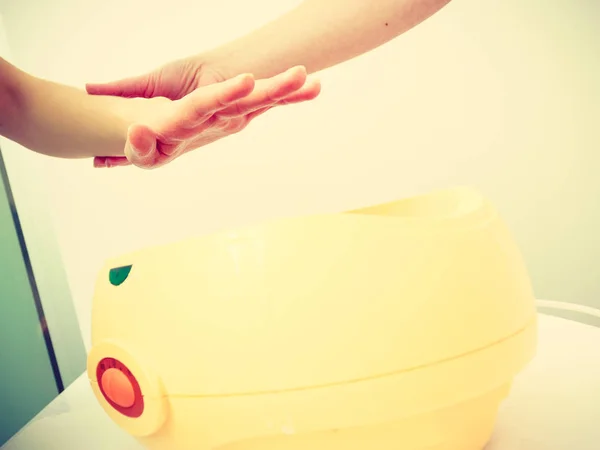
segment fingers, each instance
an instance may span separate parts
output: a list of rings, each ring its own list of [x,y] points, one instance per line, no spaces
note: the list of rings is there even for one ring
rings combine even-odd
[[[108,168],[132,165],[125,157],[95,157],[93,163],[95,168]]]
[[[132,164],[138,167],[148,169],[159,167],[178,157],[183,153],[239,131],[237,124],[243,127],[256,118],[273,108],[281,105],[294,104],[314,99],[320,94],[321,86],[317,79],[308,79],[305,67],[296,67],[270,79],[255,81],[252,75],[245,74],[226,81],[202,87],[197,89],[182,99],[174,101],[172,107],[150,127],[146,125],[136,124],[129,127],[124,157],[113,157],[95,158],[94,167],[109,167],[124,166]],[[137,96],[145,95],[137,77],[112,83],[88,85],[88,92],[103,95]]]
[[[103,168],[108,167],[106,163],[107,157],[94,157],[93,162],[94,167],[97,168]]]
[[[257,110],[250,113],[246,116],[247,118],[248,123],[250,122],[257,117],[261,115],[274,108],[274,106],[270,106],[262,108],[261,108]]]
[[[306,69],[302,66],[298,66],[287,70],[287,71],[269,79],[259,81],[253,94],[250,98],[244,99],[249,105],[251,102],[264,103],[274,103],[301,88],[305,83],[307,79],[307,74]]]
[[[157,135],[151,129],[144,125],[135,124],[129,127],[127,142],[125,148],[125,156],[130,163],[141,168],[151,168],[157,164],[160,155],[157,149]]]
[[[146,126],[136,124],[129,127],[124,157],[94,157],[94,168],[108,168],[133,165],[142,168],[149,169],[157,167],[165,162],[160,160],[169,157],[161,155],[157,148],[157,138],[155,133]]]
[[[106,83],[86,83],[86,92],[91,95],[101,95],[127,97],[147,97],[149,96],[147,91],[150,84],[150,75],[128,78]]]
[[[285,97],[274,104],[265,107],[259,108],[247,114],[246,117],[249,122],[268,111],[278,106],[293,104],[312,100],[320,94],[321,88],[320,80],[313,79],[308,81],[306,85],[299,90]]]
[[[239,100],[232,105],[219,111],[219,116],[224,117],[237,117],[245,115],[253,111],[275,104],[280,100],[301,89],[304,85],[307,79],[307,74],[306,69],[302,66],[297,66],[283,73],[269,79],[261,80],[257,81],[254,91],[243,99]]]
[[[177,105],[176,112],[169,117],[156,131],[168,141],[177,141],[187,139],[196,135],[200,132],[199,126],[211,119],[215,113],[249,94],[253,91],[255,84],[254,78],[248,74],[244,74],[227,81],[206,86],[197,89],[193,92],[180,100],[176,101]]]
[[[268,111],[278,106],[294,104],[312,100],[316,98],[321,93],[321,85],[319,80],[315,79],[311,79],[299,90],[270,105],[258,108],[253,111],[246,114],[246,119],[248,123]]]
[[[321,90],[321,82],[317,79],[310,79],[302,88],[290,94],[277,102],[277,105],[285,105],[299,103],[312,100],[316,98],[320,94]]]

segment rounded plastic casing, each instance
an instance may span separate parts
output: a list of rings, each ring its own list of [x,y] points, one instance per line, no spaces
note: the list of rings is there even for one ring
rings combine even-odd
[[[109,261],[99,275],[93,303],[92,348],[88,362],[88,374],[99,401],[114,420],[152,449],[221,449],[240,450],[316,446],[323,440],[323,448],[387,448],[375,436],[390,436],[390,448],[447,450],[443,445],[461,445],[460,421],[472,437],[464,450],[478,450],[477,437],[489,437],[498,405],[508,392],[511,380],[533,355],[535,348],[535,304],[529,278],[517,245],[495,209],[480,193],[467,188],[457,188],[345,213],[281,219],[135,252]],[[113,357],[134,376],[144,398],[144,411],[136,417],[116,409],[103,393],[97,377],[99,362]]]

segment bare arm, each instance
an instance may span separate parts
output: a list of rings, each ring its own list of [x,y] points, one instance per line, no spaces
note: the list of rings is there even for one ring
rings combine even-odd
[[[121,115],[128,100],[114,97],[90,96],[84,91],[37,78],[22,71],[0,58],[0,134],[36,152],[56,157],[71,158],[87,158],[95,156],[123,155],[127,136],[127,129],[131,122],[124,119]]]
[[[133,164],[145,168],[159,167],[190,151],[204,146],[242,130],[257,117],[281,101],[290,104],[313,100],[321,90],[319,83],[307,82],[306,69],[295,67],[271,78],[256,81],[251,74],[242,74],[225,81],[194,89],[181,99],[171,100],[164,97],[146,98],[127,98],[98,95],[90,95],[85,91],[33,77],[0,58],[0,134],[36,152],[55,157],[70,158],[95,158],[95,166],[100,167]]]
[[[391,40],[422,22],[448,4],[451,0],[305,0],[300,6],[252,33],[216,49],[203,57],[210,64],[228,71],[225,75],[229,77],[245,72],[251,72],[258,78],[268,77],[296,65],[304,65],[309,73],[317,72],[353,58],[369,51]]]

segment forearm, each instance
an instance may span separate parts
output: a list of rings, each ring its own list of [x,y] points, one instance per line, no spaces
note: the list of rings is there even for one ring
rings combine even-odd
[[[52,156],[66,158],[87,158],[95,156],[123,156],[129,122],[123,120],[118,113],[125,99],[89,96],[83,91],[70,87],[33,77],[0,59],[0,134],[36,152]]]
[[[305,0],[300,6],[252,33],[214,50],[207,55],[208,60],[213,59],[218,67],[226,67],[230,72],[226,76],[234,76],[240,73],[251,72],[258,78],[270,77],[296,65],[304,65],[309,73],[322,70],[353,58],[380,46],[417,25],[445,6],[451,0]]]

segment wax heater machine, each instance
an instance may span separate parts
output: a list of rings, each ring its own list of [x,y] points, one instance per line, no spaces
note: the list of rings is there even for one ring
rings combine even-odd
[[[98,401],[113,421],[152,450],[482,450],[491,436],[500,403],[508,394],[512,380],[534,355],[536,344],[536,313],[530,280],[516,244],[492,205],[477,192],[467,188],[456,188],[344,213],[280,219],[135,252],[109,261],[98,277],[93,306],[92,343],[87,372]]]

